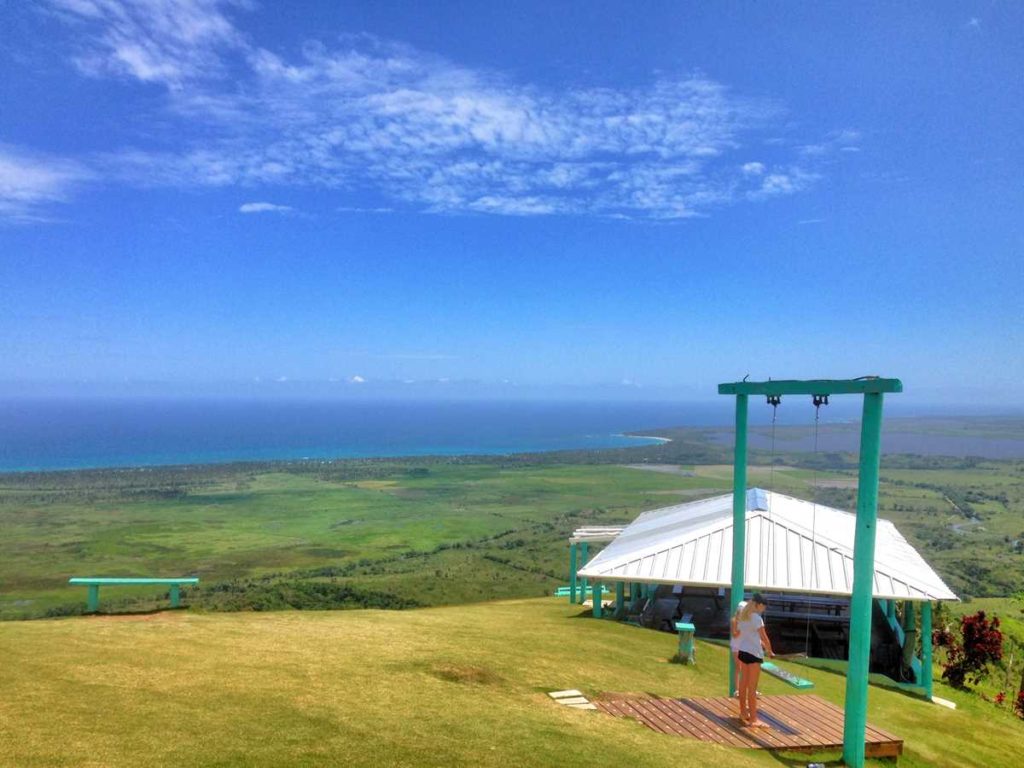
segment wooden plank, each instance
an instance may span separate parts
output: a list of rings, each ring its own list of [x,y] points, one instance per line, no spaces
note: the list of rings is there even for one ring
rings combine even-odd
[[[658,705],[659,699],[647,699],[642,701],[642,711],[646,717],[660,724],[665,730],[665,732],[674,733],[687,736],[691,738],[702,738],[701,732],[690,727],[691,724],[683,722],[678,722],[673,718],[668,716]]]
[[[704,707],[706,711],[692,714],[702,716],[715,726],[715,732],[720,733],[725,742],[739,746],[750,747],[751,743],[742,729],[739,717],[738,707],[734,709],[730,707],[709,707],[704,699],[690,699],[686,700],[676,700],[677,705],[688,708],[692,711],[699,707]]]
[[[824,747],[842,747],[842,728],[836,728],[834,724],[823,718],[813,707],[809,707],[798,701],[799,697],[769,697],[765,700],[766,708],[773,713],[777,712],[801,732],[802,742],[805,746]]]
[[[662,706],[671,707],[676,711],[678,717],[685,718],[706,734],[705,740],[721,743],[726,743],[736,746],[748,746],[737,730],[738,718],[736,724],[731,723],[729,718],[714,718],[689,706],[689,702],[682,700],[663,700]]]
[[[763,696],[759,701],[759,715],[773,727],[753,729],[741,726],[738,717],[738,700],[727,697],[694,698],[690,699],[628,698],[598,701],[599,708],[615,716],[632,718],[655,731],[741,748],[770,750],[819,751],[843,748],[843,710],[818,696],[806,695]],[[872,757],[890,757],[902,754],[903,742],[891,734],[869,726],[866,736],[866,755]]]
[[[690,700],[691,705],[702,706],[723,716],[729,715],[734,721],[733,730],[746,744],[747,748],[764,748],[764,729],[753,729],[742,725],[738,716],[738,700],[727,698],[703,699]],[[733,716],[733,707],[736,707],[736,714]]]

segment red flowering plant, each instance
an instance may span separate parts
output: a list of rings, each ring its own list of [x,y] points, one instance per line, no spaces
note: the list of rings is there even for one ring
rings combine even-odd
[[[988,663],[999,662],[1002,658],[1002,636],[998,616],[989,620],[983,610],[971,616],[964,616],[961,621],[962,644],[958,644],[951,637],[947,645],[948,652],[942,675],[953,687],[964,688],[968,683],[976,684],[986,676]]]

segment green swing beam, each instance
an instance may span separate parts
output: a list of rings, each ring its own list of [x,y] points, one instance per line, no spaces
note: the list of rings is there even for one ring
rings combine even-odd
[[[750,395],[824,395],[863,394],[863,401],[854,558],[854,579],[851,600],[851,621],[849,641],[849,660],[844,715],[844,735],[843,758],[845,764],[854,768],[864,768],[874,562],[883,397],[885,393],[899,393],[903,390],[901,380],[873,377],[846,380],[784,380],[761,382],[744,381],[720,384],[718,390],[720,395],[734,395],[736,399],[735,419],[736,423],[733,502],[733,554],[731,588],[731,613],[735,612],[744,592],[748,401]],[[729,691],[735,678],[735,662],[730,654]]]

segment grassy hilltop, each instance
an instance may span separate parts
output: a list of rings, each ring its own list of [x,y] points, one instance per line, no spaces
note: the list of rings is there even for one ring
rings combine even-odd
[[[697,667],[667,664],[677,642],[672,635],[589,618],[559,599],[543,598],[421,610],[210,614],[175,612],[147,616],[74,618],[0,624],[0,686],[0,766],[40,766],[372,766],[664,766],[685,763],[697,766],[804,766],[811,756],[793,754],[777,758],[757,751],[735,750],[658,734],[635,723],[594,712],[572,710],[550,702],[544,692],[575,687],[592,697],[608,692],[687,696],[722,695],[727,666],[727,650],[699,641]],[[1024,723],[970,695],[938,685],[935,694],[957,701],[959,709],[951,711],[892,690],[870,687],[868,720],[906,740],[902,767],[1015,766],[1024,737]],[[821,670],[805,669],[821,696],[842,705],[844,677]],[[766,677],[761,689],[768,694],[794,692],[779,681]],[[834,752],[816,758],[836,760]]]
[[[725,651],[700,643],[698,668],[669,666],[673,636],[582,617],[579,610],[544,595],[567,578],[567,536],[578,525],[627,522],[644,510],[730,491],[733,477],[727,451],[699,430],[685,430],[666,446],[532,456],[286,463],[0,475],[0,619],[62,617],[30,622],[0,621],[0,766],[371,765],[666,765],[684,754],[693,765],[804,765],[808,759],[732,751],[661,736],[632,723],[558,707],[543,692],[576,687],[587,693],[644,692],[670,696],[717,695],[723,691]],[[1005,661],[977,690],[987,696],[1016,689],[1024,640],[1021,610],[1005,597],[1024,586],[1024,461],[886,455],[882,468],[879,515],[891,519],[960,595],[992,596],[945,608],[946,621],[981,608],[1001,615],[1007,638]],[[905,739],[904,766],[1004,766],[1018,763],[1024,724],[975,694],[953,691],[939,683],[936,693],[961,705],[954,713],[893,690],[872,687],[869,720]],[[855,508],[856,456],[846,453],[778,452],[773,470],[764,451],[754,450],[749,483],[848,509]],[[184,598],[190,610],[148,614],[143,611],[167,605],[160,589],[103,588],[100,617],[76,617],[85,608],[85,590],[66,585],[71,575],[190,575],[203,578]],[[841,705],[844,677],[813,668],[817,692]],[[281,609],[422,608],[410,611],[277,611]],[[765,692],[792,692],[769,678]]]

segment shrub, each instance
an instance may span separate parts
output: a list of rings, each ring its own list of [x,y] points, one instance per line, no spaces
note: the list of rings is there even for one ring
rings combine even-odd
[[[975,614],[961,618],[962,644],[957,644],[954,638],[949,638],[948,649],[948,659],[941,675],[955,687],[962,688],[968,683],[976,684],[986,675],[988,663],[1001,661],[1002,655],[1002,634],[999,628],[999,620],[997,616],[989,620],[983,610]]]

